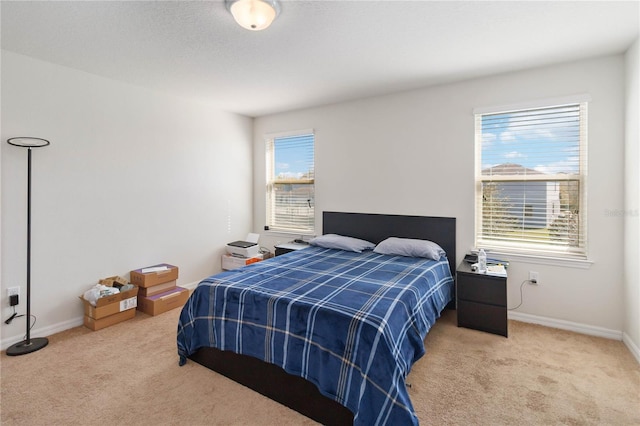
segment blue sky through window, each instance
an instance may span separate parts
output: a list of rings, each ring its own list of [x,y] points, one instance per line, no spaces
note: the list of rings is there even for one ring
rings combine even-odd
[[[506,163],[516,164],[547,174],[579,174],[580,138],[580,112],[579,105],[568,106],[486,115],[482,116],[482,170]]]
[[[306,135],[282,138],[278,138],[274,141],[276,145],[274,158],[275,170],[275,176],[288,179],[307,177],[309,172],[313,171],[314,155],[313,149],[314,147],[314,136],[312,135]]]

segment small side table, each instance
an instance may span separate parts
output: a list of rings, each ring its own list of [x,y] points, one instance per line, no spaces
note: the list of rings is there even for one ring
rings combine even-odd
[[[275,256],[277,256],[288,253],[292,251],[300,250],[309,247],[309,244],[303,243],[299,243],[291,242],[289,243],[284,243],[276,245],[275,246]]]
[[[456,280],[456,303],[458,326],[479,330],[508,337],[507,304],[507,277],[490,275],[473,271],[470,264],[464,261],[457,267]]]

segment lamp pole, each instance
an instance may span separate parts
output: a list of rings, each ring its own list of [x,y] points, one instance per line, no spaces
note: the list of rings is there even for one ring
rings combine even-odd
[[[31,339],[30,333],[31,323],[31,176],[32,148],[43,147],[49,145],[49,141],[40,138],[24,137],[19,137],[6,140],[10,145],[27,148],[27,237],[26,284],[27,292],[26,339],[12,345],[6,350],[6,354],[10,356],[24,355],[44,348],[48,343],[48,339],[44,338],[37,338]]]

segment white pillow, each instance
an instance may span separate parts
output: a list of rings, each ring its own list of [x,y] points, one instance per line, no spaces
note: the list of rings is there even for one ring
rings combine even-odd
[[[442,256],[446,255],[445,251],[437,244],[428,240],[413,239],[393,237],[389,237],[377,245],[374,250],[375,253],[390,255],[396,255],[414,257],[422,257],[435,260],[439,260]]]
[[[370,250],[374,248],[375,244],[365,240],[334,234],[327,234],[313,238],[309,242],[309,244],[325,248],[339,249],[361,253],[364,250]]]

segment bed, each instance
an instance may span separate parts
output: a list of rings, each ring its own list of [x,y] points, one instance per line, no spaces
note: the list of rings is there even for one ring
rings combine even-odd
[[[190,359],[224,375],[323,424],[418,424],[406,387],[405,378],[414,362],[424,354],[424,337],[444,308],[454,300],[455,236],[455,218],[328,212],[323,212],[323,234],[343,235],[378,243],[389,237],[413,238],[434,241],[447,253],[439,261],[378,254],[368,250],[361,253],[320,247],[311,247],[207,278],[199,284],[183,308],[178,325],[178,352],[181,366]]]

